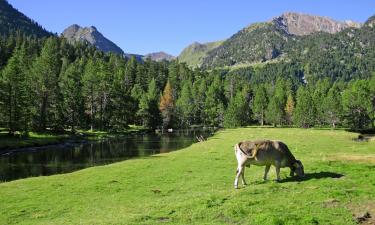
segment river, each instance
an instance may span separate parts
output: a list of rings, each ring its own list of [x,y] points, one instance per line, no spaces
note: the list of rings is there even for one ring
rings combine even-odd
[[[166,132],[162,134],[138,134],[92,142],[56,145],[37,148],[30,148],[22,150],[10,151],[0,156],[0,182],[10,181],[30,177],[67,173],[89,167],[108,164],[138,157],[144,157],[156,154],[169,152],[181,149],[189,146],[197,141],[196,137],[201,135],[205,137],[213,135],[213,129],[196,129],[194,130],[183,130],[173,131],[172,133]]]

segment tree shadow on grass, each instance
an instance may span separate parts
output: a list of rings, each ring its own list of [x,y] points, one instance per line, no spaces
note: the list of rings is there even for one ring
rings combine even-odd
[[[332,172],[328,172],[324,171],[323,172],[311,173],[305,173],[305,177],[301,178],[297,177],[299,176],[289,177],[284,179],[280,181],[281,183],[288,182],[298,182],[305,181],[313,179],[318,179],[331,178],[335,178],[335,179],[343,177],[345,175],[341,174]]]

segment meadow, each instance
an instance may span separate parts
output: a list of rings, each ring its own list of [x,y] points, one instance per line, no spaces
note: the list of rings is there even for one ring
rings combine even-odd
[[[276,224],[356,224],[360,222],[364,224],[375,224],[375,141],[361,142],[355,141],[359,134],[338,130],[283,128],[252,128],[227,129],[220,131],[206,141],[198,143],[179,151],[130,160],[104,166],[90,168],[68,174],[31,178],[4,183],[0,183],[0,224]],[[233,146],[239,140],[270,139],[281,140],[287,144],[296,158],[301,160],[305,167],[306,178],[300,180],[289,177],[289,169],[284,168],[281,172],[282,182],[275,182],[275,168],[271,168],[268,181],[262,181],[264,167],[252,166],[246,169],[245,175],[249,185],[235,190],[233,186],[236,168]]]

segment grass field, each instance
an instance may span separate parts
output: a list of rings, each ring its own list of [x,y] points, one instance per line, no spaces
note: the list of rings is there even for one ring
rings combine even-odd
[[[69,174],[32,178],[0,184],[0,224],[263,224],[335,224],[339,225],[356,224],[356,218],[368,213],[372,218],[362,218],[365,224],[375,224],[375,142],[358,142],[352,141],[358,134],[339,131],[304,129],[244,128],[220,131],[206,142],[198,143],[180,151],[139,159],[130,160],[105,166],[90,168]],[[247,187],[236,190],[233,187],[236,165],[233,148],[234,143],[245,139],[279,139],[287,143],[294,155],[304,163],[306,176],[305,180],[299,181],[288,178],[289,169],[282,169],[282,183],[275,182],[275,173],[272,167],[267,183],[262,181],[263,167],[252,167],[246,170]]]

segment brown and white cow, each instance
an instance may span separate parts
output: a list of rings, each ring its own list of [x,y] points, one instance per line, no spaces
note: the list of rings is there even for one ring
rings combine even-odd
[[[244,178],[245,166],[250,167],[251,164],[261,166],[265,166],[265,171],[263,179],[267,181],[267,175],[272,164],[276,169],[277,181],[280,181],[280,168],[289,167],[290,169],[290,176],[293,176],[295,172],[299,177],[304,177],[304,168],[301,162],[295,158],[288,148],[287,145],[280,141],[262,140],[258,140],[256,141],[242,141],[235,145],[234,149],[238,164],[235,181],[234,184],[235,188],[238,188],[238,180],[241,175],[243,185],[246,185],[246,182]]]

